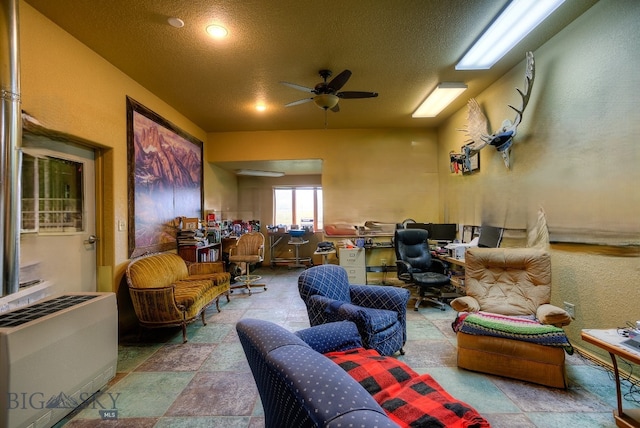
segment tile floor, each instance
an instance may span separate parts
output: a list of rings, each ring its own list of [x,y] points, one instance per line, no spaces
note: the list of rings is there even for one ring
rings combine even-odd
[[[207,327],[197,321],[188,327],[189,342],[182,345],[180,329],[148,330],[139,343],[134,336],[121,338],[117,375],[106,390],[57,425],[70,428],[89,427],[157,427],[257,428],[264,426],[263,412],[258,393],[235,331],[235,323],[242,318],[255,318],[273,321],[293,330],[309,327],[306,311],[297,291],[297,278],[301,270],[284,267],[261,267],[257,271],[268,285],[268,290],[255,289],[252,295],[240,290],[233,292],[229,304],[222,298],[220,314],[212,307],[207,312]],[[456,339],[450,325],[456,314],[450,307],[445,312],[425,304],[416,313],[411,300],[408,312],[408,341],[405,347],[406,355],[399,357],[420,373],[429,373],[451,394],[473,406],[495,427],[614,427],[612,410],[616,403],[614,382],[607,372],[575,355],[568,358],[567,370],[570,384],[567,391],[461,370],[456,367]],[[102,419],[100,410],[117,409],[117,419]],[[624,401],[624,408],[640,407],[635,404]]]

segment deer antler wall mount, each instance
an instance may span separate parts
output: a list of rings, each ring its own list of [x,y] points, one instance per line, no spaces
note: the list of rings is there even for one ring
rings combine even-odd
[[[507,119],[503,121],[501,127],[492,134],[489,134],[488,120],[475,99],[471,98],[468,102],[468,111],[467,128],[463,130],[469,138],[465,143],[463,153],[450,153],[451,172],[458,172],[460,165],[464,165],[470,171],[470,158],[487,145],[494,146],[502,155],[505,165],[509,170],[510,166],[509,154],[518,126],[522,120],[524,110],[528,104],[535,77],[535,64],[532,52],[526,52],[525,88],[524,92],[516,88],[522,100],[522,104],[519,109],[509,105],[511,109],[515,111],[516,115],[513,121]]]

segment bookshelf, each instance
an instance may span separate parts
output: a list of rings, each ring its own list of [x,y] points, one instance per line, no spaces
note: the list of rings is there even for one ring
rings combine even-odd
[[[211,228],[198,228],[198,219],[186,219],[184,222],[185,227],[179,231],[177,236],[178,250],[178,255],[188,262],[196,263],[197,262],[215,262],[220,260],[220,238],[219,229]]]
[[[186,262],[214,262],[219,260],[220,256],[220,248],[219,250],[220,243],[211,243],[204,245],[182,245],[178,247],[178,253]]]

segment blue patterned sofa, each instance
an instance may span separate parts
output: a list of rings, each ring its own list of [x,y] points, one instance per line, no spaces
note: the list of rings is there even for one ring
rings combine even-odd
[[[419,375],[396,357],[382,356],[372,349],[364,349],[356,325],[348,321],[323,324],[293,333],[271,322],[254,319],[243,319],[236,324],[236,329],[257,386],[263,405],[266,428],[349,427],[445,427],[487,428],[489,424],[476,410],[451,396],[428,374]]]
[[[399,287],[349,284],[346,270],[340,266],[327,264],[314,267],[304,271],[298,279],[299,293],[306,306],[311,326],[338,321],[351,321],[355,323],[361,335],[365,348],[375,349],[382,355],[391,355],[398,351],[404,355],[403,347],[406,340],[406,309],[410,294],[408,290]]]
[[[252,319],[244,319],[237,323],[236,328],[259,391],[265,414],[265,428],[298,427],[335,427],[356,426],[397,427],[386,415],[384,411],[361,386],[335,363],[321,355],[322,351],[332,351],[346,349],[361,345],[357,331],[352,323],[338,323],[321,326],[313,333],[315,350],[298,336],[273,323]]]

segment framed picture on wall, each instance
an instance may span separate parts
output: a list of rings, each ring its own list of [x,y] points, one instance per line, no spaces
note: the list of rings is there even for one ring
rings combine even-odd
[[[470,169],[468,168],[466,163],[463,163],[462,168],[463,175],[464,174],[469,174],[478,171],[480,167],[480,154],[481,153],[477,152],[471,156],[470,159]],[[461,147],[461,153],[465,153],[465,147],[468,145],[465,145]]]
[[[181,217],[202,219],[203,193],[203,143],[178,128],[160,116],[127,96],[127,127],[129,234],[128,238],[130,258],[154,252],[170,250],[177,247],[176,237]]]

